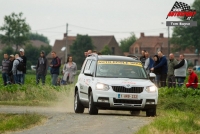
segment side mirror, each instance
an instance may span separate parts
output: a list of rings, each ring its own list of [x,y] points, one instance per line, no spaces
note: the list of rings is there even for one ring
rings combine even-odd
[[[90,70],[85,70],[84,74],[89,76],[93,76],[93,75]]]
[[[155,78],[157,76],[153,73],[150,73],[149,76],[151,78]]]

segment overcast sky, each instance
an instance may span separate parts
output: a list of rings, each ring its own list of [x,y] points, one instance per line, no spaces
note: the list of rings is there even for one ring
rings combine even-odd
[[[167,37],[167,28],[165,24],[161,24],[161,22],[166,22],[167,15],[170,10],[175,2],[175,0],[0,0],[0,26],[2,26],[4,22],[4,16],[9,15],[13,12],[18,13],[23,12],[25,18],[26,16],[26,21],[31,27],[32,32],[37,32],[46,36],[50,39],[50,44],[53,45],[56,39],[62,39],[63,35],[66,31],[66,23],[68,23],[69,35],[73,36],[77,34],[100,35],[114,35],[118,42],[119,40],[129,37],[131,32],[134,32],[139,39],[140,35],[140,32],[144,32],[146,36],[147,35],[159,35],[159,33],[164,33],[164,36]],[[177,2],[182,2],[186,3],[190,5],[195,1],[193,0],[182,0]],[[167,20],[169,21],[173,21],[179,20],[175,17],[169,17]],[[172,28],[171,31],[172,34]]]

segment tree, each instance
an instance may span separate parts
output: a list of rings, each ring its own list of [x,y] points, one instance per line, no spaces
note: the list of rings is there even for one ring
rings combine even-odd
[[[195,50],[200,50],[200,37],[199,39],[200,31],[200,25],[195,26],[197,27],[175,27],[173,30],[172,38],[171,38],[170,42],[177,45],[174,45],[175,50],[185,50],[187,48],[192,48],[197,49]],[[200,24],[200,0],[195,0],[193,4],[192,3],[192,8],[196,10],[196,15],[192,19],[193,21],[197,21],[197,24]],[[181,18],[179,19],[183,20],[185,19]],[[198,52],[199,55],[199,51]]]
[[[46,55],[50,53],[52,49],[52,46],[49,45],[47,46],[40,45],[42,46],[39,48],[40,53],[42,51],[44,51]]]
[[[124,52],[129,52],[129,49],[130,47],[137,39],[134,33],[131,33],[131,36],[127,38],[121,40],[120,43],[120,47],[123,53]]]
[[[6,44],[7,45],[15,45],[16,47],[16,51],[18,50],[18,46],[25,45],[25,42],[29,40],[28,36],[29,30],[30,32],[30,27],[26,22],[26,18],[22,18],[23,13],[19,13],[19,14],[12,13],[11,15],[7,16],[4,17],[4,22],[3,26],[0,27],[0,31],[2,31],[6,34],[0,36],[0,38],[1,42]]]
[[[83,63],[85,58],[84,56],[84,52],[89,50],[93,50],[94,48],[94,44],[93,46],[91,38],[87,35],[80,35],[78,33],[76,39],[73,44],[70,48],[70,52],[73,57],[73,61],[76,62],[78,69],[80,69]]]
[[[42,34],[34,33],[30,33],[29,36],[29,40],[39,40],[48,44],[50,43],[48,42],[50,42],[48,38]]]
[[[101,50],[101,54],[104,55],[112,54],[111,53],[111,51],[108,45],[105,45],[103,49]]]
[[[25,54],[27,58],[27,68],[30,69],[31,65],[36,65],[37,64],[37,60],[40,55],[40,51],[39,48],[35,47],[31,44],[26,44],[25,49]]]

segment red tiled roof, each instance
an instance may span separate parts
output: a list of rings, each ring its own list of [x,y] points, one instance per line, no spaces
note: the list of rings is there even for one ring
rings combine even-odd
[[[92,42],[95,47],[96,47],[95,50],[100,51],[102,50],[105,45],[109,45],[109,44],[114,37],[115,36],[88,36],[91,37]],[[55,51],[56,52],[58,57],[63,58],[64,56],[64,52],[60,50],[62,49],[62,48],[66,46],[66,36],[62,39],[64,40],[56,40],[52,49],[52,51]],[[67,37],[68,51],[68,55],[70,51],[69,50],[69,46],[71,46],[76,39],[76,36],[69,36]],[[49,54],[48,53],[47,58],[51,58],[51,54]]]

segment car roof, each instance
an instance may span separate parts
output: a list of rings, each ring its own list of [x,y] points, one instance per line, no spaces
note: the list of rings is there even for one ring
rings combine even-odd
[[[88,57],[88,59],[92,59],[90,58],[94,59],[94,58],[98,60],[104,60],[113,61],[111,60],[116,61],[124,61],[137,62],[141,62],[138,60],[134,59],[131,57],[122,56],[112,55],[96,55]]]

